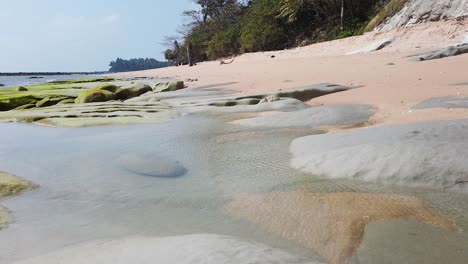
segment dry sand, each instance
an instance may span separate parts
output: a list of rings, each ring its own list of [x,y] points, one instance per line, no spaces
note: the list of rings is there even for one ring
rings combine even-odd
[[[370,33],[365,35],[288,50],[247,54],[235,58],[234,63],[222,66],[218,61],[199,63],[195,68],[186,66],[119,74],[119,76],[127,76],[166,77],[184,79],[199,79],[190,86],[207,85],[216,83],[237,82],[222,87],[222,89],[236,90],[242,93],[252,93],[282,89],[317,83],[334,83],[344,85],[365,85],[363,88],[313,99],[308,103],[315,104],[372,104],[378,109],[372,121],[378,124],[407,123],[420,121],[453,119],[468,116],[468,109],[439,109],[411,110],[413,106],[431,97],[468,95],[468,86],[450,86],[450,84],[468,82],[468,55],[423,62],[410,61],[407,56],[429,50],[463,42],[468,31],[468,18],[463,20],[434,22],[423,24],[408,28],[402,28],[386,32]],[[373,53],[349,55],[344,54],[364,48],[376,42],[395,37],[394,42],[382,50]]]
[[[312,193],[299,191],[286,193],[244,194],[236,195],[232,202],[226,206],[226,213],[253,222],[261,228],[284,238],[295,241],[306,247],[314,250],[318,253],[330,264],[345,264],[355,254],[362,241],[366,225],[380,220],[397,219],[412,220],[451,231],[456,230],[455,223],[450,219],[426,207],[423,202],[416,198],[407,196],[359,193]]]

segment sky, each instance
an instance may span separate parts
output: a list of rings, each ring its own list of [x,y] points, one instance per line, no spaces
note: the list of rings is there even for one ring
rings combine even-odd
[[[0,72],[63,71],[106,71],[110,62],[118,57],[126,59],[133,58],[148,57],[164,60],[163,52],[165,48],[162,43],[165,36],[174,35],[178,27],[187,22],[181,15],[182,11],[197,8],[190,0],[0,0]]]

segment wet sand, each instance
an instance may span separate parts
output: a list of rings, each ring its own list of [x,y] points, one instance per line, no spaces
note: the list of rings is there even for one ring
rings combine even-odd
[[[296,192],[283,192],[259,194],[239,194],[224,208],[227,214],[247,220],[256,224],[261,228],[284,238],[295,241],[305,247],[315,250],[330,264],[345,264],[355,254],[362,241],[366,225],[379,221],[393,219],[413,220],[425,224],[434,226],[452,232],[457,231],[456,223],[451,219],[429,208],[420,200],[414,197],[406,196],[379,194],[355,193],[312,193],[300,191]]]

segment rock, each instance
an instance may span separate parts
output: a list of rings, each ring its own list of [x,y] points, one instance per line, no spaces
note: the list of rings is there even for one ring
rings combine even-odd
[[[348,53],[346,54],[348,55],[366,53],[368,53],[380,50],[386,47],[392,43],[393,43],[395,39],[393,38],[389,38],[391,39],[384,39],[376,42],[364,48]]]
[[[454,19],[464,17],[468,15],[468,6],[465,0],[409,0],[396,15],[389,19],[377,28],[380,31],[388,31],[400,27],[404,27],[413,24],[423,23],[429,21],[433,21],[445,19]]]
[[[464,43],[459,45],[451,46],[432,51],[425,53],[411,56],[414,60],[419,61],[425,61],[429,60],[438,59],[454,56],[456,56],[468,53],[468,43]]]
[[[55,105],[60,102],[67,99],[70,100],[74,100],[67,97],[47,97],[41,100],[36,103],[36,107],[46,107],[50,106]]]
[[[446,96],[448,97],[443,97],[431,98],[414,106],[412,109],[419,109],[440,108],[468,108],[468,97],[466,96]]]
[[[121,89],[115,85],[111,84],[103,84],[92,88],[91,90],[96,91],[107,91],[112,93],[116,93],[120,91]]]
[[[138,83],[127,87],[123,87],[121,90],[116,93],[117,99],[124,100],[130,99],[141,95],[148,92],[153,91],[153,89],[148,85],[140,83]]]
[[[76,103],[75,102],[75,99],[69,98],[62,100],[61,101],[57,103],[57,105],[72,104]]]
[[[20,91],[28,91],[28,89],[22,86],[20,86],[15,90]]]
[[[183,176],[187,171],[184,167],[177,162],[168,160],[157,156],[148,157],[139,155],[121,155],[117,160],[120,165],[127,170],[140,175],[154,177],[167,178],[171,178]]]
[[[174,91],[179,90],[185,88],[184,83],[183,81],[170,81],[172,82],[163,83],[159,83],[153,88],[154,92],[161,92]]]
[[[281,98],[277,95],[270,95],[260,100],[259,104],[265,103],[269,103],[277,101],[281,100],[279,99]]]
[[[36,103],[29,103],[31,104],[26,104],[15,108],[12,110],[24,110],[34,108],[36,107]]]
[[[291,163],[293,167],[315,175],[337,179],[352,179],[389,184],[468,192],[468,184],[457,184],[466,177],[468,169],[468,151],[468,133],[466,133],[468,125],[468,119],[461,120],[441,121],[401,125],[374,127],[330,134],[318,135],[296,139],[291,143],[290,150],[294,157]]]
[[[0,206],[0,230],[6,227],[9,221],[8,210]]]
[[[32,183],[24,180],[14,175],[9,174],[2,172],[0,172],[0,198],[2,197],[16,195],[28,190],[34,189],[35,188],[39,186],[37,185]]]
[[[0,111],[7,111],[18,107],[24,105],[34,103],[34,104],[39,100],[36,97],[31,95],[14,94],[10,96],[0,96]]]
[[[104,102],[114,100],[116,99],[116,95],[113,93],[106,90],[96,90],[90,89],[92,90],[86,90],[80,93],[78,97],[78,98],[75,99],[75,103],[78,104],[85,103],[100,102]]]
[[[361,124],[367,122],[373,114],[371,107],[367,105],[328,105],[324,106],[313,107],[302,110],[275,114],[239,120],[232,122],[235,124],[252,127],[278,128],[283,127],[306,127],[329,126],[349,126]]]
[[[152,264],[157,263],[166,264],[196,264],[200,263],[207,264],[280,264],[321,264],[317,261],[310,261],[291,255],[287,252],[258,243],[245,241],[237,238],[211,234],[195,234],[191,235],[168,237],[157,237],[141,236],[125,237],[117,239],[97,240],[69,246],[54,252],[13,263],[14,264],[57,264],[61,263],[74,264],[100,264],[104,263],[121,264],[135,263],[142,264]]]

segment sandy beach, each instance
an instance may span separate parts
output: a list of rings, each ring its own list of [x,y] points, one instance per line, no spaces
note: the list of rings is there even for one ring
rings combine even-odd
[[[423,62],[415,62],[406,57],[436,48],[463,43],[468,33],[468,19],[456,21],[443,21],[427,23],[383,32],[372,32],[365,35],[298,48],[290,50],[245,54],[235,58],[232,64],[222,65],[217,61],[199,63],[196,67],[183,66],[121,74],[115,76],[139,76],[198,80],[189,85],[196,86],[220,83],[236,82],[221,88],[238,91],[245,94],[276,90],[317,83],[333,83],[348,86],[362,86],[361,88],[342,93],[329,95],[311,100],[309,104],[369,104],[375,106],[378,110],[371,120],[374,124],[396,124],[436,120],[447,120],[468,117],[467,109],[449,109],[439,108],[414,111],[412,107],[423,101],[434,97],[453,96],[468,96],[468,85],[455,85],[468,82],[466,71],[468,64],[467,55],[453,57]],[[387,47],[377,52],[349,55],[345,55],[386,39],[396,39]]]

